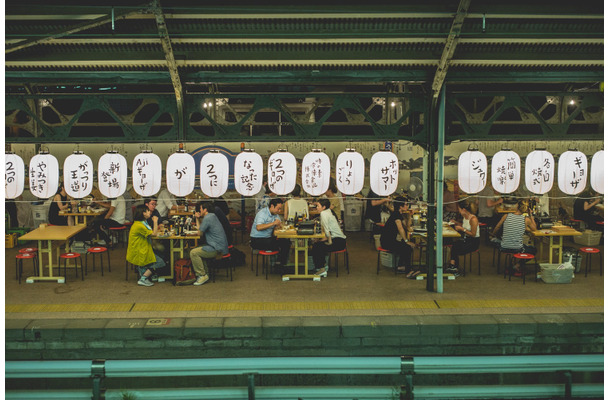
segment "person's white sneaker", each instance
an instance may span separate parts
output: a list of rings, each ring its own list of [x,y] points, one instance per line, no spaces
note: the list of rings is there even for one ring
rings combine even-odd
[[[152,282],[145,278],[141,279],[139,279],[137,283],[139,284],[137,285],[145,286],[149,287],[155,285]]]
[[[196,280],[193,284],[193,285],[198,286],[203,284],[209,280],[209,279],[208,275],[204,275],[202,276],[198,276]]]

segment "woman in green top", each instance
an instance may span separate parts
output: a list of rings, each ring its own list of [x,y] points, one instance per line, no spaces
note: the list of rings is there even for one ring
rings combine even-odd
[[[144,204],[136,206],[134,213],[134,221],[130,229],[129,236],[129,241],[126,256],[127,261],[139,267],[141,277],[138,282],[138,285],[147,286],[153,286],[153,283],[147,278],[152,274],[152,270],[164,267],[166,265],[163,259],[153,252],[151,237],[153,230],[146,221],[151,215],[151,211]]]

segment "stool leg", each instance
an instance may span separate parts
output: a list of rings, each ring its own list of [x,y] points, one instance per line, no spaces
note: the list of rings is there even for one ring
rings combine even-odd
[[[16,274],[16,279],[18,279],[20,285],[21,281],[21,275],[19,266],[20,262],[20,260],[18,259],[15,260]]]
[[[81,280],[84,281],[84,274],[82,261],[82,257],[78,257],[79,263],[80,261],[81,271]]]
[[[377,275],[379,274],[380,266],[380,253],[382,252],[378,251],[377,269]]]
[[[339,254],[335,253],[335,263],[336,273],[336,277],[340,276],[339,275],[338,270],[339,272],[338,263],[338,255]]]
[[[347,275],[348,274],[350,273],[349,268],[349,261],[348,254],[347,250],[344,254],[344,258],[347,271]]]
[[[600,276],[602,276],[603,267],[603,263],[602,254],[600,250],[599,254],[600,260]]]

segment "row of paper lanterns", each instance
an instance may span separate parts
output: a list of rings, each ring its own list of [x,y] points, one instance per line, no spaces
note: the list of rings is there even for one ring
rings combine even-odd
[[[97,180],[100,192],[108,198],[116,198],[126,191],[128,169],[125,157],[115,152],[108,152],[99,159]],[[57,159],[52,154],[42,153],[32,157],[29,166],[30,190],[37,198],[48,198],[54,195],[59,183],[59,167]],[[93,162],[87,155],[77,152],[65,158],[64,167],[64,186],[68,195],[74,198],[82,198],[90,195],[93,185]],[[168,191],[179,198],[192,194],[195,186],[196,171],[194,158],[186,152],[176,152],[168,158],[166,166],[166,180]],[[572,195],[582,192],[586,186],[588,169],[587,158],[582,152],[569,150],[560,155],[557,171],[558,186],[562,192]],[[247,150],[237,155],[234,165],[234,180],[236,192],[244,196],[254,196],[261,190],[263,177],[263,159],[258,153]],[[150,152],[142,152],[134,158],[132,166],[133,189],[142,197],[155,196],[161,188],[162,163],[158,156]],[[200,163],[200,186],[203,193],[211,197],[221,197],[228,189],[229,161],[222,153],[210,152],[202,156]],[[525,181],[528,191],[543,195],[552,189],[555,175],[555,163],[552,154],[544,150],[535,150],[528,155],[525,162]],[[396,155],[390,151],[379,151],[372,156],[369,171],[371,189],[381,197],[395,193],[398,183],[399,163]],[[332,166],[329,157],[318,149],[306,154],[301,165],[303,190],[311,196],[319,196],[328,190]],[[352,195],[361,191],[364,185],[365,163],[362,155],[350,148],[337,157],[335,173],[337,189],[343,194]],[[270,190],[279,195],[286,195],[294,191],[297,175],[297,162],[293,154],[279,150],[270,156],[267,165],[267,177]],[[511,193],[519,189],[521,164],[518,154],[510,150],[502,150],[493,156],[491,166],[491,185],[500,193]],[[487,184],[487,158],[481,151],[469,150],[460,156],[458,164],[458,183],[461,190],[469,194],[479,193]],[[22,158],[9,152],[5,157],[5,197],[10,200],[21,195],[24,188],[25,167]],[[590,180],[592,189],[603,194],[603,149],[592,157]]]

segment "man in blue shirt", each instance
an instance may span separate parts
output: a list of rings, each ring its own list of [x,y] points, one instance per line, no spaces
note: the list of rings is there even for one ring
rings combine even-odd
[[[215,259],[217,255],[223,255],[229,253],[226,235],[222,225],[218,218],[214,213],[214,206],[212,202],[207,201],[199,204],[199,210],[195,214],[196,224],[199,230],[204,236],[206,244],[190,251],[190,256],[195,274],[197,278],[193,284],[198,286],[203,284],[209,280],[207,263],[211,259]],[[199,221],[200,217],[204,217],[200,225]]]
[[[278,239],[273,236],[274,230],[283,224],[279,216],[282,214],[283,200],[278,198],[272,198],[269,202],[268,207],[262,208],[256,215],[252,227],[250,235],[251,239],[251,248],[259,250],[280,250],[279,262],[282,266],[286,264],[288,259],[291,244],[289,239]]]

